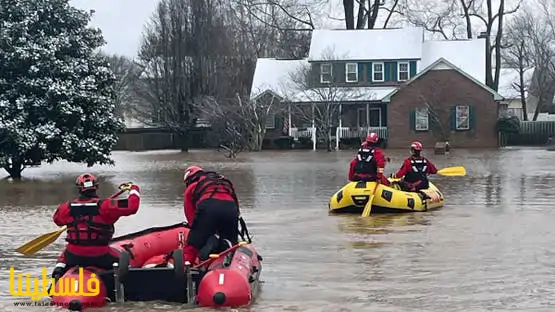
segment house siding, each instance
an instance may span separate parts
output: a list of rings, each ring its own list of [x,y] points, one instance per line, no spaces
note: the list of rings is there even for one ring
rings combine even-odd
[[[494,100],[492,94],[458,72],[454,70],[431,70],[413,82],[404,86],[392,97],[388,107],[388,119],[389,135],[388,146],[395,148],[405,148],[414,140],[419,140],[428,148],[433,147],[440,137],[438,130],[435,137],[433,131],[415,131],[414,110],[426,106],[425,102],[429,102],[434,108],[439,117],[441,123],[451,145],[456,148],[479,147],[497,147],[497,136],[495,129],[498,112],[498,104]],[[453,130],[456,118],[453,111],[457,105],[470,106],[470,130],[462,131]]]

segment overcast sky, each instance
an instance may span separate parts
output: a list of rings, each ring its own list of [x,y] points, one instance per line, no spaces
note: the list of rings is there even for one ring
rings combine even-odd
[[[131,57],[135,57],[137,52],[143,28],[146,22],[148,21],[158,2],[157,0],[71,0],[71,3],[78,8],[89,10],[94,8],[95,12],[92,22],[92,26],[99,27],[102,31],[107,44],[103,49],[106,53],[113,53],[122,54]]]

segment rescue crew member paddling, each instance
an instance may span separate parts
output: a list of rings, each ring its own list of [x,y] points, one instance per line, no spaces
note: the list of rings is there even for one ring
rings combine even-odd
[[[213,235],[218,234],[221,241],[228,240],[230,244],[234,245],[238,243],[238,239],[239,231],[238,227],[239,219],[239,210],[237,197],[231,182],[223,176],[215,172],[210,172],[204,171],[200,166],[190,166],[185,170],[184,177],[184,181],[186,188],[184,195],[184,211],[186,219],[190,226],[190,231],[187,238],[187,245],[183,248],[184,252],[184,261],[194,264],[199,254],[199,252]]]
[[[378,139],[378,135],[375,133],[370,133],[362,145],[354,159],[350,162],[349,177],[349,181],[379,181],[377,182],[387,185],[391,185],[387,178],[383,174],[386,161],[383,151],[377,147]]]
[[[66,248],[59,257],[55,268],[52,274],[52,278],[59,278],[65,273],[66,269],[76,266],[93,266],[108,270],[112,269],[113,262],[118,262],[119,254],[108,245],[114,234],[114,225],[120,217],[133,215],[138,211],[140,203],[140,196],[139,187],[130,182],[121,184],[120,189],[129,191],[127,199],[121,199],[109,198],[102,200],[97,196],[98,182],[93,174],[87,173],[77,177],[76,182],[78,189],[78,198],[68,202],[60,204],[53,217],[54,223],[59,226],[67,226]]]
[[[429,187],[429,183],[427,175],[432,174],[436,174],[438,170],[434,164],[421,155],[424,146],[418,141],[411,142],[411,156],[404,160],[403,164],[397,173],[391,177],[396,178],[405,178],[399,183],[402,190],[415,192]]]

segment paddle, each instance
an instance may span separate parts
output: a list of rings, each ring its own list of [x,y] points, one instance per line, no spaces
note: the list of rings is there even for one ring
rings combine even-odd
[[[32,255],[49,245],[56,241],[61,234],[67,229],[67,226],[63,226],[55,231],[51,232],[41,235],[34,239],[17,248],[16,250],[17,252],[27,256]],[[108,198],[113,198],[117,197],[127,190],[121,190]]]
[[[454,167],[449,167],[442,169],[437,172],[437,174],[444,176],[465,176],[466,174],[466,169],[462,166],[458,166]]]
[[[361,217],[367,217],[369,216],[371,212],[373,199],[379,183],[380,182],[376,181],[375,186],[370,195],[363,211],[361,215]]]

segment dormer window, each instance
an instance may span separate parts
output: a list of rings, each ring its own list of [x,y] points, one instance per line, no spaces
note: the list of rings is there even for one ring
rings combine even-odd
[[[358,82],[358,64],[356,63],[346,63],[346,68],[345,66],[346,74],[346,82],[350,83],[357,82]]]
[[[332,81],[332,64],[328,63],[325,63],[320,65],[320,82],[323,83],[331,83]]]
[[[398,81],[408,81],[410,77],[409,72],[409,63],[407,62],[399,62],[398,65]]]
[[[375,62],[373,63],[372,64],[372,81],[375,82],[383,82],[385,81],[384,76],[384,63],[382,62]]]

